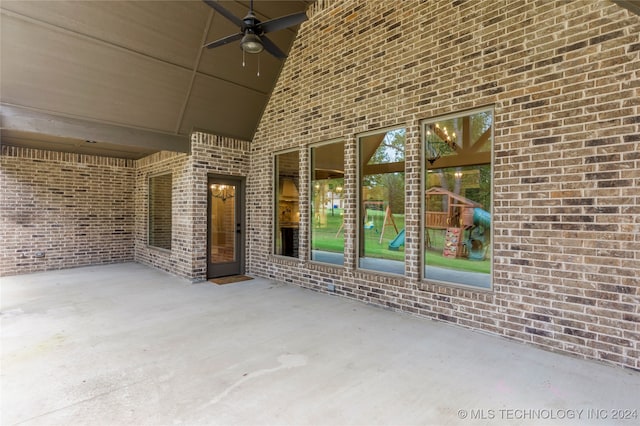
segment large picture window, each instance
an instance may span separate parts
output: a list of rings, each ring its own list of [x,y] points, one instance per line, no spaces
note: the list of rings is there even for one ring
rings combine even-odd
[[[159,248],[170,250],[172,237],[172,174],[163,174],[165,175],[154,176],[149,178],[149,195],[148,218],[148,245]]]
[[[358,140],[359,156],[359,179],[360,183],[359,200],[359,268],[404,275],[405,212],[405,129],[395,129],[360,136]]]
[[[334,142],[311,147],[311,182],[310,201],[311,213],[310,217],[311,259],[315,261],[342,265],[344,261],[344,208],[343,201],[344,179],[344,142]]]
[[[488,109],[422,122],[422,130],[425,177],[424,212],[424,275],[426,279],[449,283],[485,288],[491,288],[492,257],[491,233],[492,227],[492,157],[493,135],[493,111]]]
[[[293,257],[298,257],[299,251],[299,224],[300,220],[299,203],[299,151],[294,151],[275,155],[275,197],[274,204],[275,208],[274,215],[274,253],[278,255]]]

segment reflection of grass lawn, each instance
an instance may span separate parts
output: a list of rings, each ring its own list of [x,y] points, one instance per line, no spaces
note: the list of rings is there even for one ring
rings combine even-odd
[[[343,217],[340,209],[335,209],[333,217],[329,209],[326,214],[326,223],[321,226],[314,222],[311,232],[312,232],[312,249],[317,250],[342,253],[344,249],[344,241],[342,232],[336,238],[336,235],[343,222]]]
[[[367,257],[380,258],[392,260],[404,260],[404,251],[402,246],[398,251],[393,251],[388,249],[389,244],[397,235],[393,226],[387,226],[384,232],[384,237],[380,244],[380,236],[384,219],[384,212],[369,210],[367,216],[366,222],[372,221],[375,226],[371,229],[364,230],[365,240],[365,252]],[[344,237],[342,233],[336,237],[338,230],[342,224],[343,218],[340,214],[340,210],[336,209],[333,217],[328,209],[326,219],[326,225],[318,226],[314,223],[312,231],[313,238],[312,249],[319,250],[342,253],[344,249]],[[400,215],[394,215],[395,222],[400,232],[404,226],[404,216]]]
[[[485,273],[489,274],[490,272],[491,265],[489,261],[475,261],[462,258],[450,258],[442,256],[442,250],[434,251],[436,250],[427,250],[425,262],[427,266],[435,266],[464,271]]]
[[[404,261],[404,246],[397,251],[388,250],[388,245],[396,236],[394,226],[386,226],[382,243],[379,242],[385,212],[368,210],[366,222],[373,221],[375,228],[364,230],[365,240],[365,255],[369,257]],[[335,209],[333,217],[328,209],[326,217],[326,225],[318,226],[315,222],[312,231],[313,241],[311,247],[315,250],[343,253],[344,249],[344,238],[343,233],[336,235],[343,221],[340,209]],[[442,249],[426,250],[426,264],[430,266],[436,266],[459,270],[486,273],[490,273],[490,261],[472,261],[461,258],[447,258],[442,255]],[[404,215],[394,215],[395,222],[400,232],[404,227]]]

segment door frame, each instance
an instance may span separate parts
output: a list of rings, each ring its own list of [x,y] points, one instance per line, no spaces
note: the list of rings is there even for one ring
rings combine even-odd
[[[208,173],[207,178],[206,194],[207,200],[207,208],[206,251],[207,255],[206,262],[207,267],[206,272],[207,279],[228,275],[244,274],[245,270],[245,265],[246,225],[246,206],[245,199],[246,177],[242,176],[236,176]],[[236,239],[238,262],[238,270],[231,274],[215,274],[215,268],[211,262],[211,232],[212,198],[210,194],[210,188],[212,184],[235,185],[237,190],[234,198],[236,213],[236,224],[237,230],[236,235]]]

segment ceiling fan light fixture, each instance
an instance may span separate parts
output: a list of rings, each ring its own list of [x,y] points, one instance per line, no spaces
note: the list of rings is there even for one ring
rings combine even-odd
[[[243,51],[250,54],[256,54],[262,52],[264,48],[262,42],[259,37],[255,34],[251,33],[246,33],[243,37],[240,44]]]

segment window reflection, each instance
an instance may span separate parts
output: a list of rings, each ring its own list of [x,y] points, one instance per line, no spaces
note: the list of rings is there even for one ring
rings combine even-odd
[[[492,220],[491,216],[492,190],[491,158],[493,118],[492,110],[485,110],[466,115],[423,123],[425,182],[424,243],[425,279],[485,288],[491,288],[491,271],[492,265],[491,236]]]
[[[361,268],[399,274],[404,274],[405,217],[405,129],[396,129],[359,137],[360,204],[359,264]]]
[[[312,175],[311,186],[311,224],[310,228],[311,240],[311,260],[342,265],[344,261],[344,207],[343,202],[344,180],[344,142],[336,142],[311,148]]]
[[[275,180],[276,194],[275,205],[274,254],[292,257],[298,257],[299,251],[299,223],[300,219],[299,204],[299,151],[295,151],[281,154],[275,156],[275,167],[276,173]]]

